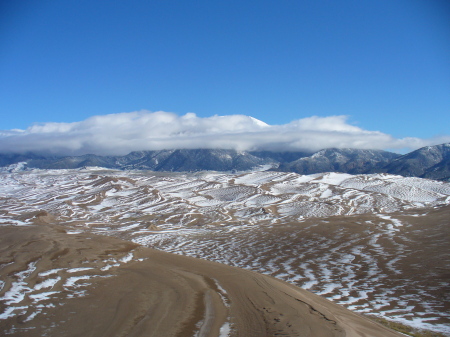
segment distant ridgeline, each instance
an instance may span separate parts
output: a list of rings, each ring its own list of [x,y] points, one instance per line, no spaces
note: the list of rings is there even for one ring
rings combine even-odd
[[[142,170],[184,172],[191,172],[208,170],[223,171],[271,170],[309,174],[325,172],[341,172],[353,174],[386,173],[450,181],[450,143],[424,147],[404,155],[400,155],[390,152],[378,150],[343,149],[332,148],[324,149],[314,153],[310,152],[280,152],[258,151],[243,151],[212,149],[188,149],[132,152],[124,156],[102,156],[89,154],[80,156],[48,156],[31,153],[21,154],[0,154],[0,166],[3,172],[36,168],[43,169],[73,169],[93,166],[124,170]]]

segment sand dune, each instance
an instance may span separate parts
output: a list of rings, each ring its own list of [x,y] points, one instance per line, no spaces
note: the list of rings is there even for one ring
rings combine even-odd
[[[35,226],[0,226],[0,273],[2,281],[0,295],[0,330],[2,335],[31,336],[247,336],[401,336],[396,333],[325,299],[282,281],[252,272],[207,261],[157,251],[115,238],[82,233],[69,234],[46,213],[26,214],[34,219]]]

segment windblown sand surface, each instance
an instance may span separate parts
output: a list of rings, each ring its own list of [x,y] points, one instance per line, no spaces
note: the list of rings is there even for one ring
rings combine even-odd
[[[35,226],[0,226],[0,275],[2,281],[0,295],[0,334],[22,336],[259,336],[374,336],[387,337],[400,335],[325,299],[279,280],[252,272],[207,261],[157,251],[115,238],[84,233],[69,234],[46,213],[27,214],[34,219]]]
[[[24,234],[39,216],[41,226],[57,225],[64,240],[56,266],[51,263],[46,270],[38,271],[43,262],[28,257],[21,265],[14,261],[23,254],[14,254],[0,261],[0,270],[6,270],[7,279],[0,278],[0,323],[19,318],[29,324],[65,299],[78,298],[92,294],[91,286],[100,282],[111,282],[116,272],[137,262],[137,244],[163,251],[222,263],[275,277],[322,296],[357,313],[369,315],[450,336],[450,315],[449,282],[450,262],[449,245],[450,183],[382,174],[353,176],[340,173],[328,173],[305,176],[292,173],[260,172],[228,174],[209,172],[190,174],[178,174],[147,172],[128,172],[90,168],[83,170],[66,170],[1,173],[0,178],[0,220],[1,232],[12,226]],[[67,263],[70,245],[93,242],[107,246],[112,244],[111,238],[92,239],[98,235],[117,238],[126,249],[122,252],[98,252],[94,244],[89,248],[77,248],[81,257],[92,249],[95,253],[84,261]],[[211,319],[204,325],[199,324],[190,330],[203,333],[211,328]],[[197,297],[196,303],[213,303],[212,296]],[[232,325],[227,319],[221,327],[223,337]],[[211,306],[205,306],[204,316],[214,316]],[[33,248],[38,242],[28,243],[25,233],[22,244]]]

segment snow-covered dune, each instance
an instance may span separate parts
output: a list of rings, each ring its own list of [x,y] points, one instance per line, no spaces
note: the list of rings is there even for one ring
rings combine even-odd
[[[440,296],[447,284],[439,275],[446,270],[445,237],[448,226],[448,216],[430,216],[450,203],[450,183],[384,174],[354,175],[339,173],[323,173],[304,176],[293,173],[263,172],[228,174],[209,172],[183,174],[87,169],[2,173],[0,177],[0,225],[28,226],[39,212],[45,212],[64,225],[68,234],[89,232],[116,237],[166,251],[208,259],[272,275],[308,289],[359,312],[403,321],[409,324],[450,332],[445,326],[450,320],[444,313],[446,304]],[[67,292],[87,280],[67,279]],[[41,282],[56,282],[57,278],[66,275],[67,271],[62,270]],[[92,269],[79,277],[96,275]],[[419,269],[432,273],[420,276]],[[15,296],[11,294],[3,299],[9,301]],[[33,288],[25,291],[33,296]]]

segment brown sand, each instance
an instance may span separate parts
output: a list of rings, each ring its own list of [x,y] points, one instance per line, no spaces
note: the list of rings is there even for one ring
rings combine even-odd
[[[25,280],[31,289],[42,280],[41,272],[57,268],[94,267],[84,274],[103,276],[90,279],[85,296],[68,298],[68,288],[63,285],[69,276],[60,271],[61,280],[50,291],[60,291],[50,299],[39,303],[56,305],[45,309],[30,320],[26,321],[37,305],[27,298],[17,305],[28,307],[26,313],[0,321],[0,334],[22,336],[164,336],[227,336],[226,328],[231,327],[229,336],[369,336],[392,337],[401,335],[314,294],[279,280],[252,272],[207,261],[165,253],[136,245],[116,238],[83,234],[69,235],[57,224],[50,224],[51,220],[47,214],[37,214],[35,226],[22,227],[0,226],[0,277],[6,284],[0,292],[0,298],[8,291],[18,272],[26,270],[31,261],[36,263],[36,269]],[[133,252],[133,260],[102,272],[100,267],[105,265],[107,259],[119,259],[125,257],[129,252]],[[0,301],[0,314],[6,310],[4,303]]]

